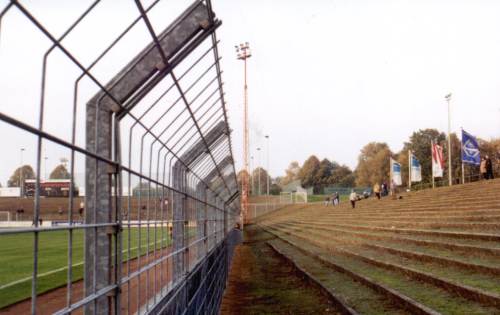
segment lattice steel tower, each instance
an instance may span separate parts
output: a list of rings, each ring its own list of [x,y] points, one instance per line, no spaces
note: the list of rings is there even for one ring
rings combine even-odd
[[[249,146],[248,123],[248,99],[247,76],[247,59],[251,57],[251,53],[249,45],[250,43],[246,42],[239,45],[240,46],[235,46],[237,54],[237,58],[244,61],[244,112],[243,123],[244,127],[243,134],[244,132],[243,141],[243,151],[244,169],[242,181],[242,191],[241,206],[243,217],[242,223],[247,217],[248,210],[249,180],[248,176],[249,176],[248,158]]]

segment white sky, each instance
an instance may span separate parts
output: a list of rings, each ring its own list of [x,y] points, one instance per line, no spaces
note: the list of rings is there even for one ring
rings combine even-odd
[[[222,38],[226,87],[231,110],[236,152],[241,155],[241,142],[242,64],[234,58],[233,42],[249,41],[254,54],[249,60],[249,101],[252,132],[252,152],[256,152],[254,147],[265,145],[264,139],[257,134],[269,133],[271,137],[271,175],[283,174],[290,161],[297,160],[301,163],[311,154],[329,158],[354,168],[360,148],[370,141],[387,142],[393,151],[398,151],[413,131],[424,128],[436,128],[447,131],[447,108],[444,97],[448,92],[453,92],[452,111],[452,131],[458,131],[462,127],[471,133],[487,139],[500,136],[500,1],[401,1],[353,1],[347,0],[313,1],[270,1],[215,1],[217,11],[224,23],[218,35]]]
[[[256,147],[267,148],[263,134],[270,134],[270,153],[271,175],[282,175],[290,161],[297,160],[301,163],[311,154],[332,159],[354,168],[360,148],[370,141],[387,142],[393,151],[398,151],[413,131],[424,128],[447,130],[447,108],[443,96],[452,91],[452,130],[457,132],[461,126],[471,133],[487,139],[500,136],[500,1],[443,1],[353,1],[345,0],[315,1],[213,0],[214,10],[223,23],[218,32],[224,80],[237,167],[242,165],[242,136],[243,64],[235,56],[234,45],[246,41],[250,42],[253,55],[249,60],[249,95],[252,155],[264,165],[266,150],[258,159]],[[34,30],[15,12],[4,21],[0,42],[0,110],[35,125],[38,103],[41,60],[36,48],[46,49],[47,42],[31,34]],[[96,47],[108,41],[94,42],[91,50],[84,45],[94,36],[115,31],[137,14],[132,1],[105,1],[96,21],[108,20],[106,27],[68,39],[68,46],[78,48],[80,59],[91,60]],[[52,64],[51,74],[61,73],[50,87],[47,128],[51,133],[64,130],[70,125],[63,113],[69,113],[67,105],[71,98],[73,80],[65,80],[74,70],[60,70],[68,65],[68,60]],[[32,138],[1,123],[0,132],[3,136],[3,150],[15,153],[2,154],[0,166],[0,181],[3,185],[19,162],[19,148],[26,147],[24,162],[35,164],[35,142]],[[45,17],[43,22],[54,28],[67,26],[88,5],[89,1],[26,1],[26,5]],[[143,36],[123,43],[125,50],[113,58],[128,60],[150,40]],[[166,0],[167,4],[173,3],[173,9],[155,12],[158,22],[177,15],[190,1]],[[69,154],[54,147],[47,147],[48,169],[52,169],[61,157]],[[95,70],[104,78],[113,76],[117,70],[111,67]],[[0,0],[0,10],[6,4],[7,0]],[[83,101],[94,92],[81,96]]]

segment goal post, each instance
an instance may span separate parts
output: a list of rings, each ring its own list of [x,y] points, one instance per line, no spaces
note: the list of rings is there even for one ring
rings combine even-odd
[[[280,204],[286,204],[293,203],[293,197],[291,192],[280,192],[280,198],[279,200]]]
[[[307,192],[281,192],[280,195],[280,204],[284,204],[303,203],[307,203]]]
[[[5,221],[10,222],[11,220],[11,213],[8,211],[0,211],[0,221]]]
[[[308,199],[307,192],[297,192],[293,193],[293,203],[307,203]]]

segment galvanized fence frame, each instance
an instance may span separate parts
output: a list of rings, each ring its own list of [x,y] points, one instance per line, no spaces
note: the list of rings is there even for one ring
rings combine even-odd
[[[154,1],[146,7],[136,0],[137,14],[135,20],[88,65],[81,63],[64,44],[64,39],[100,5],[100,0],[92,3],[59,38],[51,33],[26,6],[18,1],[11,1],[0,10],[0,21],[13,11],[21,14],[53,43],[43,57],[38,126],[33,126],[0,111],[0,121],[30,133],[37,138],[36,159],[36,189],[34,198],[33,227],[0,230],[0,236],[27,233],[33,233],[33,267],[31,289],[31,314],[37,314],[39,234],[65,230],[68,236],[65,305],[56,314],[68,314],[82,310],[85,314],[136,313],[213,314],[219,306],[227,275],[232,249],[240,234],[234,229],[240,219],[240,203],[220,67],[218,45],[215,30],[222,24],[213,13],[210,0],[196,1],[163,31],[159,34],[147,14],[161,1]],[[81,74],[74,84],[74,95],[71,142],[44,131],[45,82],[49,68],[47,61],[52,52],[57,50],[81,70]],[[68,201],[66,226],[39,227],[42,150],[45,141],[70,149],[69,171],[71,183]],[[144,23],[152,41],[109,82],[100,82],[92,73],[93,68],[139,23]],[[86,105],[86,147],[76,145],[77,123],[78,92],[83,78],[92,81],[98,88],[98,92]],[[75,230],[83,230],[85,235],[84,282],[85,293],[82,298],[74,298],[73,246]],[[75,154],[85,155],[85,214],[83,224],[76,224],[74,184]],[[144,106],[143,102],[166,78],[171,83],[158,98]],[[134,178],[139,180],[138,196],[122,196],[122,189],[132,192]],[[156,119],[146,119],[160,107],[167,109]],[[138,247],[133,249],[133,235],[137,231]],[[173,73],[180,65],[184,67],[179,77]],[[146,235],[146,249],[141,245],[144,230]],[[129,122],[129,128],[123,131],[124,120]],[[210,59],[208,68],[201,65]],[[142,111],[134,109],[140,102]],[[170,102],[166,100],[169,96],[177,99]]]

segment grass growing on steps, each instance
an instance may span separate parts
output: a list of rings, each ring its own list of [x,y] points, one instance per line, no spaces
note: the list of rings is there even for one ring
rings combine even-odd
[[[500,309],[486,306],[480,304],[457,296],[435,286],[410,279],[403,273],[396,271],[392,271],[349,257],[342,255],[333,254],[327,250],[311,244],[300,239],[278,232],[281,236],[287,239],[291,239],[302,247],[315,253],[327,261],[331,261],[357,273],[368,277],[380,283],[390,287],[403,294],[408,296],[421,303],[444,314],[458,314],[462,315],[479,314],[500,314]]]

